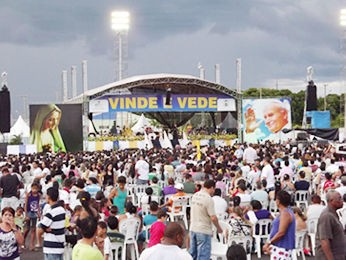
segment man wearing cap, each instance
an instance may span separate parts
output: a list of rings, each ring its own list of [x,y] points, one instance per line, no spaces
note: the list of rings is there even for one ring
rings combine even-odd
[[[182,197],[188,195],[183,191],[184,189],[184,185],[181,183],[176,183],[174,187],[177,191],[177,193],[173,194],[168,201],[164,204],[159,207],[161,208],[169,206],[168,207],[168,211],[171,212],[172,210],[172,208],[173,200],[179,197]],[[174,211],[179,212],[181,209],[181,207],[175,207]]]

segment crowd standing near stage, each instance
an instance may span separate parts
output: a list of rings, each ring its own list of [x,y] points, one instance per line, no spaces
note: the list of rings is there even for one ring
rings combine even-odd
[[[123,254],[129,259],[218,259],[246,259],[246,254],[270,254],[271,259],[293,259],[297,253],[316,256],[316,259],[345,259],[346,251],[345,229],[346,225],[346,163],[336,154],[333,145],[321,146],[314,144],[294,148],[289,143],[277,144],[267,142],[263,144],[239,144],[223,147],[193,147],[191,143],[184,149],[177,144],[174,149],[126,150],[53,154],[49,153],[29,155],[0,155],[1,220],[0,227],[0,259],[25,259],[26,250],[43,251],[45,259],[94,259],[117,259]],[[268,230],[262,238],[257,239],[262,230],[263,222]]]

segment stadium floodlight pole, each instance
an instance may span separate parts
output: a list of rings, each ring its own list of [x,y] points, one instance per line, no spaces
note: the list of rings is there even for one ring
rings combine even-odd
[[[123,72],[124,68],[123,63],[124,63],[123,54],[123,44],[124,46],[123,36],[127,36],[128,30],[129,32],[130,22],[130,16],[129,12],[125,11],[113,11],[111,14],[111,28],[116,32],[118,40],[118,55],[117,53],[118,59],[118,68],[116,69],[118,80],[121,80],[123,76]]]
[[[241,58],[237,58],[236,61],[236,84],[238,100],[237,101],[237,107],[238,131],[238,142],[241,143],[243,142],[242,129],[242,98],[241,79]]]
[[[346,89],[346,9],[341,9],[340,12],[340,25],[343,29],[342,31],[342,35],[340,47],[343,61],[342,68],[341,74],[342,72],[343,89]],[[346,129],[346,94],[344,91],[344,126]]]

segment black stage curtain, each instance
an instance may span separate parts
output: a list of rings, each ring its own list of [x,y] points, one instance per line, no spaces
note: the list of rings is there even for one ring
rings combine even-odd
[[[337,128],[325,128],[327,129],[320,128],[308,129],[297,128],[293,129],[283,129],[283,132],[286,133],[290,132],[294,130],[304,131],[309,134],[313,135],[326,140],[336,141],[339,140],[339,129]]]
[[[5,86],[3,86],[0,92],[0,132],[5,133],[9,133],[10,131],[10,112],[11,108],[10,103],[10,92],[9,92],[7,87]]]

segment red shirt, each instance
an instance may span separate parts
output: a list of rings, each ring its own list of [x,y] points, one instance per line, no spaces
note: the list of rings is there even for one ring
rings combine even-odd
[[[323,188],[323,189],[325,192],[327,188],[334,188],[335,187],[334,183],[330,180],[326,180],[328,181],[325,181]]]
[[[151,247],[155,245],[160,243],[163,236],[164,235],[165,225],[164,223],[160,221],[156,221],[150,228],[150,238],[149,242],[148,247]]]

